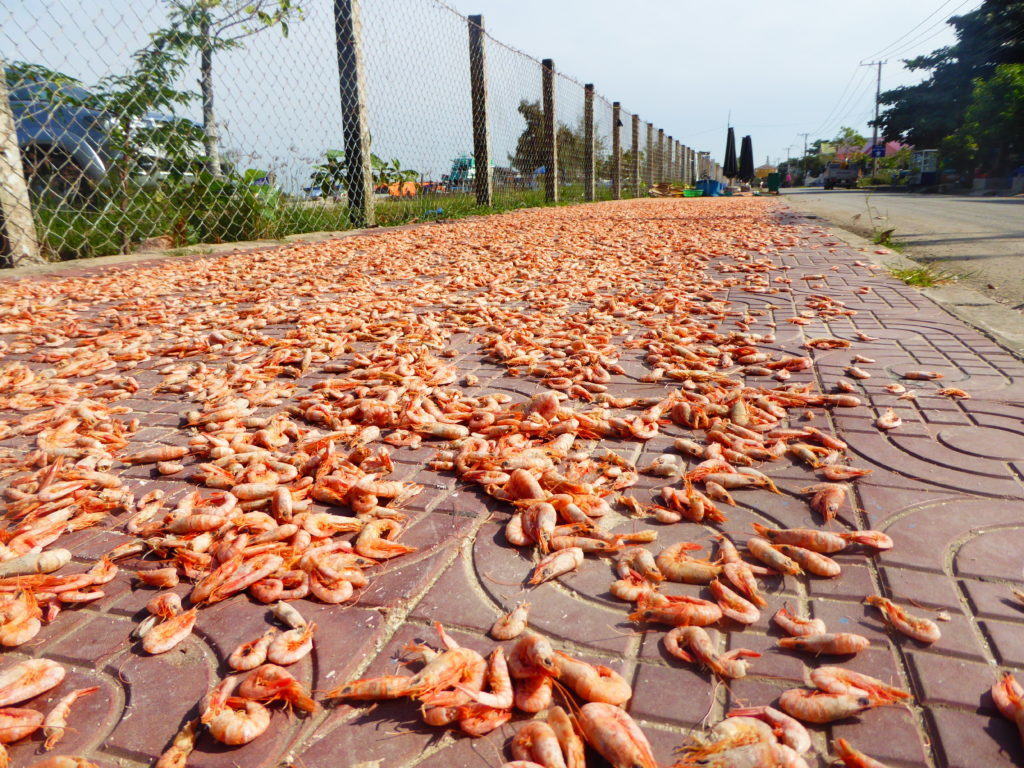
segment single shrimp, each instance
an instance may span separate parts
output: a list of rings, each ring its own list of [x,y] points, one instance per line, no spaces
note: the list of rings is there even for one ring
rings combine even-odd
[[[903,421],[893,408],[886,408],[884,412],[875,420],[875,426],[880,429],[886,431],[897,428],[902,425]]]
[[[784,555],[796,562],[808,573],[825,578],[835,578],[841,574],[841,566],[834,560],[825,555],[797,546],[786,544],[776,544],[775,548]]]
[[[807,730],[800,722],[780,711],[770,706],[757,706],[730,710],[726,717],[748,717],[755,718],[764,722],[771,726],[774,734],[781,742],[801,755],[809,751],[812,746],[811,737]]]
[[[559,681],[573,690],[582,698],[588,701],[619,705],[625,704],[632,696],[632,689],[628,682],[618,673],[608,667],[601,665],[593,665],[571,657],[561,652],[556,652],[556,675]]]
[[[1011,673],[1007,672],[999,681],[992,686],[991,693],[993,699],[1002,716],[1016,724],[1020,733],[1022,744],[1024,744],[1024,688],[1019,684]]]
[[[833,749],[836,755],[842,762],[846,768],[889,768],[884,764],[866,755],[853,747],[844,738],[838,738],[833,741]]]
[[[224,707],[215,714],[208,725],[210,735],[217,740],[229,746],[239,746],[250,742],[265,732],[270,722],[270,712],[265,706],[255,701],[233,697],[228,699]]]
[[[552,706],[548,712],[547,721],[556,735],[562,750],[567,768],[586,768],[585,749],[585,744],[578,732],[573,720],[561,706]]]
[[[939,627],[930,620],[913,616],[889,599],[875,595],[866,597],[865,602],[879,609],[886,624],[912,639],[929,644],[937,642],[942,636]]]
[[[870,644],[869,638],[853,633],[826,633],[817,635],[807,635],[782,638],[778,639],[778,645],[784,648],[816,654],[851,655],[866,649]]]
[[[804,618],[793,613],[787,606],[782,606],[773,617],[773,621],[792,637],[816,635],[822,635],[828,632],[824,620]]]
[[[582,706],[577,716],[577,722],[585,740],[615,768],[658,768],[655,760],[648,740],[631,716],[622,709],[605,703],[591,702]]]
[[[665,578],[650,551],[641,547],[630,547],[619,554],[616,559],[616,567],[620,577],[624,578],[630,570],[634,571],[650,581],[657,583]]]
[[[834,482],[852,479],[865,476],[874,471],[870,469],[864,469],[835,464],[823,465],[818,470],[820,475],[830,482]]]
[[[537,676],[554,675],[556,671],[556,661],[555,652],[547,639],[532,632],[527,632],[521,635],[513,647],[508,659],[510,674],[516,678],[531,678]]]
[[[16,742],[30,735],[40,728],[44,722],[44,717],[42,713],[36,710],[25,708],[5,707],[0,710],[0,765],[10,765],[3,760],[7,757],[3,744]]]
[[[279,666],[272,664],[264,664],[249,673],[238,686],[238,693],[245,698],[262,701],[271,701],[282,700],[304,712],[314,712],[319,706],[309,695],[305,688],[290,672]]]
[[[148,613],[152,616],[167,619],[171,618],[182,612],[182,604],[180,595],[173,592],[161,592],[148,600],[146,606]]]
[[[497,640],[512,640],[520,636],[526,628],[526,619],[529,614],[529,602],[522,601],[498,620],[490,630],[490,635]]]
[[[818,553],[829,554],[841,551],[847,546],[847,542],[841,535],[826,531],[800,528],[792,529],[782,529],[770,528],[758,523],[752,523],[753,528],[760,536],[769,540],[774,544],[784,544],[797,546]]]
[[[199,720],[194,719],[189,721],[175,735],[169,748],[162,753],[153,768],[186,768],[188,759],[194,750],[198,733]]]
[[[518,679],[514,687],[514,702],[515,708],[527,713],[535,713],[543,711],[550,706],[553,696],[554,678],[546,675],[539,675],[531,677]]]
[[[454,687],[479,704],[496,709],[510,709],[513,705],[514,693],[507,662],[502,647],[498,646],[492,652],[488,660],[487,675],[487,683],[490,691],[486,692],[458,683]]]
[[[848,485],[840,483],[820,483],[800,489],[800,494],[813,495],[810,504],[811,509],[821,514],[826,522],[833,520],[838,513],[847,495]]]
[[[313,644],[312,637],[317,625],[311,622],[302,628],[292,629],[279,634],[271,640],[266,652],[266,658],[274,664],[286,666],[295,663],[303,658],[312,650]]]
[[[838,533],[838,535],[848,542],[882,551],[891,550],[894,546],[893,540],[886,534],[880,531],[868,530],[863,530],[859,531]]]
[[[168,567],[148,570],[138,571],[134,572],[136,577],[142,584],[162,588],[168,588],[176,586],[179,582],[177,569],[173,567]]]
[[[79,698],[93,693],[100,689],[97,685],[88,688],[77,689],[65,695],[46,715],[43,724],[45,736],[44,749],[51,750],[63,737],[66,728],[68,715],[72,706]]]
[[[664,578],[677,582],[693,584],[705,584],[716,578],[722,571],[722,567],[719,563],[704,559],[695,558],[685,553],[702,550],[701,546],[694,543],[683,541],[670,546],[663,550],[656,558],[657,566]]]
[[[584,551],[578,547],[571,547],[566,549],[555,551],[542,558],[537,564],[528,582],[529,586],[535,586],[576,570],[582,563],[584,559]]]
[[[757,622],[760,618],[760,612],[757,607],[717,579],[710,581],[709,587],[711,592],[722,611],[724,615],[739,623],[749,625]]]
[[[874,707],[871,697],[864,695],[828,693],[809,689],[789,689],[779,696],[779,706],[787,714],[801,721],[818,724],[823,724],[846,718]]]
[[[643,596],[637,603],[637,609],[627,617],[633,622],[647,621],[677,626],[705,626],[719,621],[724,613],[717,604],[702,599],[686,596]]]
[[[401,698],[411,694],[411,684],[412,677],[407,675],[388,675],[372,678],[367,678],[351,681],[326,692],[325,698],[334,698],[359,701],[370,701],[387,700]]]
[[[197,618],[197,608],[194,608],[165,620],[148,631],[142,639],[142,648],[148,653],[154,655],[166,652],[172,649],[186,638],[191,633]]]
[[[910,694],[873,677],[837,666],[822,666],[811,671],[810,678],[812,683],[819,689],[826,692],[835,693],[866,694],[876,699],[894,703],[900,700],[910,698]]]
[[[705,630],[699,627],[682,626],[671,629],[661,640],[666,651],[670,654],[688,663],[699,662],[720,677],[724,677],[724,670],[718,660],[718,655],[710,636]]]
[[[240,644],[229,656],[227,660],[228,666],[237,671],[249,671],[265,663],[267,659],[267,652],[271,642],[277,633],[277,629],[271,628],[257,639]]]
[[[0,707],[10,706],[30,699],[59,685],[66,675],[66,669],[57,662],[46,659],[31,659],[14,664],[0,673]]]
[[[775,549],[769,540],[754,536],[748,539],[746,545],[749,552],[757,559],[774,570],[784,574],[799,575],[803,573],[801,566],[793,560]]]
[[[556,733],[547,723],[539,720],[533,720],[523,724],[516,733],[511,744],[511,750],[515,760],[534,761],[548,768],[567,768]]]

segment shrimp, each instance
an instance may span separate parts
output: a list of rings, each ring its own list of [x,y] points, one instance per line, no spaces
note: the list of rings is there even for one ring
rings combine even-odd
[[[753,522],[753,527],[760,536],[769,540],[774,544],[784,544],[796,546],[822,554],[830,554],[841,551],[847,546],[847,542],[841,535],[826,531],[811,529],[775,529]]]
[[[873,707],[874,705],[870,697],[866,695],[829,693],[807,689],[789,689],[779,696],[779,706],[787,714],[801,721],[818,724],[823,724],[850,717]]]
[[[720,679],[724,680],[740,678],[746,675],[748,662],[742,661],[742,657],[759,657],[761,654],[745,649],[738,649],[720,655],[715,652],[713,643],[706,631],[699,627],[676,627],[663,637],[663,643],[667,652],[676,657],[689,663],[699,662],[709,669]]]
[[[540,675],[553,675],[556,671],[556,663],[555,652],[547,639],[532,632],[528,632],[520,636],[513,647],[508,660],[511,675],[516,678],[530,678]]]
[[[802,574],[803,570],[800,565],[790,558],[780,552],[766,539],[754,536],[748,539],[746,545],[749,552],[756,558],[769,567],[781,573],[796,575]]]
[[[886,534],[880,531],[868,530],[863,530],[859,531],[838,533],[847,543],[852,543],[882,551],[891,550],[894,546],[893,540]]]
[[[30,659],[13,665],[0,673],[0,707],[10,706],[30,699],[59,685],[66,675],[66,669],[57,662],[46,659]]]
[[[282,700],[305,712],[314,712],[319,707],[300,682],[284,668],[270,663],[260,666],[246,676],[238,686],[239,694],[248,699],[263,701]]]
[[[866,755],[853,747],[844,738],[838,738],[833,741],[833,749],[836,755],[843,763],[848,768],[888,768],[885,764]]]
[[[176,586],[179,582],[177,569],[173,567],[169,567],[140,571],[136,571],[135,576],[140,582],[148,586],[152,586],[162,588],[170,588]]]
[[[566,768],[560,744],[554,731],[547,723],[537,720],[524,723],[514,735],[511,745],[512,756],[517,760],[532,760],[548,768]]]
[[[471,699],[484,706],[496,709],[510,709],[513,705],[514,693],[506,659],[502,647],[498,646],[492,652],[488,661],[487,674],[487,683],[491,690],[486,692],[457,683],[455,687]]]
[[[820,483],[800,489],[800,494],[811,494],[812,498],[810,502],[811,509],[820,513],[826,522],[834,520],[846,497],[848,485],[839,483]]]
[[[880,429],[886,431],[897,428],[902,425],[903,421],[893,408],[887,408],[875,421],[875,426]]]
[[[796,562],[806,571],[814,575],[826,578],[833,578],[839,576],[841,572],[841,567],[836,561],[822,554],[797,546],[785,544],[776,544],[775,548],[784,555]]]
[[[721,609],[717,604],[698,598],[686,596],[642,596],[637,603],[637,609],[627,617],[634,622],[647,621],[677,626],[705,626],[719,621],[723,614]]]
[[[831,482],[847,480],[865,476],[874,470],[857,468],[835,464],[821,466],[818,471],[822,477]]]
[[[1020,734],[1022,743],[1024,743],[1024,690],[1011,673],[1007,672],[999,681],[992,686],[991,693],[993,699],[1002,716],[1016,724]]]
[[[71,707],[78,699],[95,692],[99,689],[98,685],[85,688],[77,689],[65,695],[47,714],[43,722],[45,736],[44,749],[51,750],[62,739],[66,728],[67,720]]]
[[[417,548],[405,545],[392,541],[390,537],[397,535],[401,531],[401,526],[397,521],[389,519],[375,519],[366,524],[359,533],[354,546],[356,552],[362,556],[378,560],[388,559],[416,551]]]
[[[174,737],[171,745],[158,759],[153,768],[186,768],[188,759],[194,750],[198,733],[199,720],[188,721]]]
[[[303,658],[312,650],[313,644],[312,635],[316,628],[316,623],[309,623],[304,628],[288,630],[274,637],[267,648],[266,655],[267,660],[278,665],[289,665],[295,663]]]
[[[920,642],[929,644],[937,642],[941,637],[940,629],[935,623],[927,619],[915,617],[889,599],[875,595],[866,597],[865,602],[879,609],[886,624],[907,636]]]
[[[250,742],[262,734],[270,724],[270,713],[265,706],[255,701],[237,698],[229,698],[222,709],[215,714],[208,725],[209,732],[212,737],[229,746],[239,746]]]
[[[412,677],[407,675],[387,675],[373,678],[368,678],[352,681],[329,691],[325,694],[325,698],[334,698],[358,701],[373,701],[395,699],[410,695]]]
[[[784,648],[817,654],[852,655],[866,649],[871,644],[867,637],[852,633],[825,633],[816,635],[806,635],[779,639],[778,645]]]
[[[657,768],[650,745],[645,735],[630,715],[620,708],[604,703],[592,702],[584,705],[577,714],[577,722],[585,740],[615,768]]]
[[[229,656],[227,660],[228,666],[237,671],[249,671],[263,664],[267,659],[267,652],[271,642],[277,633],[277,629],[271,628],[257,639],[240,644]]]
[[[490,633],[495,640],[510,640],[519,636],[526,629],[530,603],[522,600],[514,609],[497,620],[491,628]]]
[[[665,579],[651,552],[641,547],[631,547],[621,552],[616,559],[616,564],[620,577],[625,578],[625,574],[631,569],[650,581],[659,582]]]
[[[197,618],[197,608],[193,608],[187,611],[167,619],[154,627],[146,633],[142,640],[142,648],[148,653],[154,655],[166,652],[172,649],[186,638],[191,633]]]
[[[3,744],[16,742],[30,735],[40,728],[44,722],[43,714],[34,709],[7,707],[0,709],[0,765],[9,765],[2,760],[7,756]]]
[[[584,559],[584,551],[578,547],[571,547],[566,549],[555,551],[540,560],[537,564],[528,582],[529,586],[535,586],[576,570],[582,563]]]
[[[724,615],[742,624],[754,624],[760,619],[760,612],[757,607],[743,597],[732,590],[718,579],[710,581],[709,588]]]
[[[659,570],[664,578],[677,582],[693,584],[705,584],[716,578],[722,571],[722,567],[719,563],[692,557],[686,553],[692,551],[698,551],[703,548],[699,545],[694,543],[683,541],[670,546],[665,549],[657,556],[656,561]]]
[[[548,713],[547,720],[558,740],[565,758],[566,768],[586,768],[585,751],[585,744],[577,731],[572,719],[561,706],[553,706]]]
[[[514,704],[517,709],[527,713],[536,713],[548,708],[552,702],[554,679],[545,674],[521,679],[516,683],[514,693]]]
[[[801,755],[809,751],[812,746],[811,737],[807,730],[800,722],[780,711],[770,706],[758,706],[731,710],[727,713],[727,717],[748,717],[755,718],[764,722],[771,726],[775,735],[781,742]]]
[[[910,698],[910,694],[873,677],[837,666],[822,666],[811,671],[810,678],[812,683],[820,690],[831,693],[867,694],[878,700],[883,700],[889,702],[896,702],[900,700]]]
[[[772,620],[791,636],[795,637],[826,634],[827,630],[825,622],[820,619],[811,619],[798,616],[790,611],[788,607],[784,606],[778,610]]]
[[[937,372],[931,371],[912,370],[905,372],[902,376],[902,378],[910,380],[935,380],[943,378],[943,374]]]
[[[619,705],[625,704],[632,697],[632,688],[624,678],[612,669],[601,665],[592,665],[571,657],[564,653],[556,651],[556,675],[558,680],[573,690],[582,698],[588,701]]]

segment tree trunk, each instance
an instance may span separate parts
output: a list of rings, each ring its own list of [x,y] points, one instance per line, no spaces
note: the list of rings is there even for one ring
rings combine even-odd
[[[215,117],[212,72],[213,58],[212,44],[209,38],[209,23],[203,25],[201,31],[204,41],[200,54],[200,80],[204,135],[204,146],[207,159],[207,169],[213,176],[218,177],[222,176],[219,146],[219,138]]]

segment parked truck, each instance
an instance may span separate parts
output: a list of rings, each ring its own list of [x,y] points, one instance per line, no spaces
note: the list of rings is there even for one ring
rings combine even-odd
[[[843,187],[849,189],[855,188],[859,177],[859,168],[854,165],[850,165],[839,162],[829,162],[826,166],[822,176],[824,189],[828,190],[838,187]]]

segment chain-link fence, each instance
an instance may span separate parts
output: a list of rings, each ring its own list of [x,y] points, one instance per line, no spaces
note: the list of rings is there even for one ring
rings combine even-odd
[[[140,249],[283,237],[290,234],[446,218],[560,201],[573,202],[647,194],[652,183],[693,183],[692,151],[664,137],[648,146],[644,121],[634,132],[634,115],[548,64],[488,36],[479,17],[466,18],[437,0],[219,0],[37,0],[0,9],[5,78],[0,93],[0,198],[6,263],[103,255]]]

